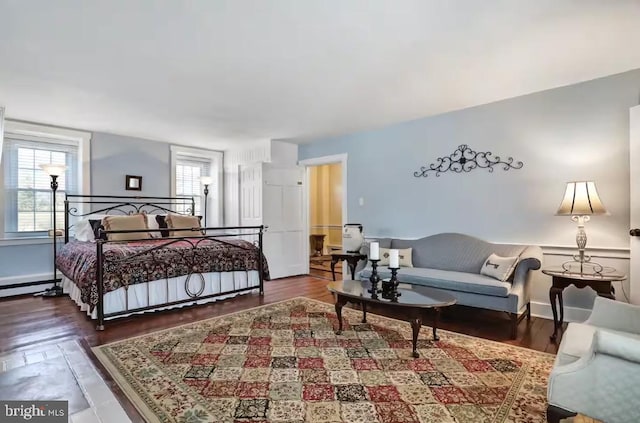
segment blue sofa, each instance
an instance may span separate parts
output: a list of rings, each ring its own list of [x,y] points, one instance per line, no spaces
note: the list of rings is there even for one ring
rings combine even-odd
[[[381,248],[405,249],[412,248],[412,263],[414,267],[402,267],[398,273],[399,282],[425,286],[449,292],[456,298],[458,304],[468,306],[506,312],[511,316],[511,338],[516,339],[518,325],[524,317],[530,318],[530,283],[536,271],[541,268],[542,258],[541,247],[533,246],[490,243],[480,239],[459,233],[442,233],[414,240],[400,239],[378,239]],[[483,263],[493,253],[505,257],[519,257],[516,267],[509,279],[505,282],[480,274]],[[371,274],[370,262],[357,273],[356,279],[367,280]],[[378,266],[378,273],[381,278],[390,278],[390,271],[385,267]],[[365,247],[363,253],[368,253],[368,247]]]

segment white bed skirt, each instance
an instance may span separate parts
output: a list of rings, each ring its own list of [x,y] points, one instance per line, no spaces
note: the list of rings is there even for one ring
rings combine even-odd
[[[185,290],[186,276],[183,276],[130,285],[127,290],[125,287],[104,294],[104,315],[139,308],[152,306],[153,309],[142,311],[134,311],[130,313],[104,319],[106,320],[152,311],[162,310],[206,303],[233,297],[242,294],[259,292],[258,288],[240,293],[234,293],[167,306],[164,304],[176,301],[191,299]],[[204,289],[200,296],[206,296],[250,287],[259,285],[259,271],[252,271],[214,272],[202,274],[204,281]],[[81,300],[81,291],[72,280],[62,275],[62,285],[64,292],[70,296],[83,311],[93,319],[97,319],[97,307],[91,311],[90,306]],[[198,293],[202,287],[200,274],[193,274],[188,283],[191,293]]]

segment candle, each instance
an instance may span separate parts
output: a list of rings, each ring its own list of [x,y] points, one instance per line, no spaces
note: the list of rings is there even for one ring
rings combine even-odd
[[[389,268],[399,268],[399,251],[396,249],[393,249],[389,250]]]
[[[379,243],[377,242],[371,242],[370,244],[370,248],[369,259],[372,260],[379,260]]]

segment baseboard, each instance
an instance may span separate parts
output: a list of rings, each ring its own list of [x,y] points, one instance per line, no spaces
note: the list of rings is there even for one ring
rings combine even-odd
[[[42,291],[50,285],[52,285],[52,273],[45,273],[43,274],[38,274],[4,277],[0,278],[0,297],[5,297],[25,294],[34,293]]]
[[[592,310],[575,307],[571,307],[564,305],[564,322],[584,322],[589,316]],[[553,319],[553,315],[550,303],[536,302],[531,301],[531,314],[536,317],[539,317],[551,320]]]

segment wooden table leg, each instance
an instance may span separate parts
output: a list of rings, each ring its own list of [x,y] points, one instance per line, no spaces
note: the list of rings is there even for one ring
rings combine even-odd
[[[357,264],[357,258],[355,261],[351,259],[348,259],[347,262],[349,268],[352,276],[351,280],[355,280],[355,271]]]
[[[440,312],[440,308],[434,308],[434,320],[432,330],[433,336],[433,340],[435,341],[439,341],[439,338],[437,334],[437,327],[439,322]]]
[[[367,304],[366,302],[362,302],[362,308],[363,314],[362,323],[367,323],[367,319],[366,321],[367,315]]]
[[[557,293],[557,295],[559,306],[559,318],[558,327],[561,328],[564,322],[564,315],[563,294],[563,290],[559,289]]]
[[[343,328],[342,313],[342,309],[344,305],[345,305],[347,301],[339,295],[338,294],[337,300],[335,305],[335,309],[339,324],[339,328],[336,332],[337,335],[341,335]]]
[[[337,280],[335,278],[335,266],[338,261],[338,258],[336,257],[332,257],[331,261],[331,265],[332,279],[333,281]]]
[[[415,359],[419,357],[419,355],[417,351],[417,342],[420,329],[422,325],[422,320],[420,316],[418,315],[419,316],[411,320],[412,334],[412,349],[413,347],[412,355]]]
[[[549,289],[549,297],[552,310],[554,326],[554,331],[550,338],[555,341],[556,339],[558,328],[558,314],[556,300],[558,293],[562,290],[553,286]]]

